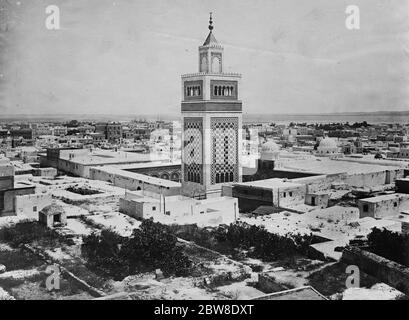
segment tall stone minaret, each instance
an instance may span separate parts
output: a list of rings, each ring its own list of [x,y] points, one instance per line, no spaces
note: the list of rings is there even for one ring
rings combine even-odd
[[[209,197],[220,194],[223,183],[236,182],[241,182],[242,171],[240,162],[241,152],[242,104],[240,100],[240,74],[224,73],[223,47],[217,41],[213,34],[213,26],[212,15],[210,14],[209,28],[210,32],[203,45],[199,47],[199,73],[182,75],[182,101],[181,105],[182,119],[182,194],[192,197]]]

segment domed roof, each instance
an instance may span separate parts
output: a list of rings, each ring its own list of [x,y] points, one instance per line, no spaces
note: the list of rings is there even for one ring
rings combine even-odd
[[[319,148],[332,149],[336,148],[338,147],[336,141],[333,139],[328,137],[324,137],[326,138],[322,139],[319,145]]]
[[[262,151],[265,152],[277,152],[281,149],[280,148],[273,140],[270,140],[268,141],[262,145]]]
[[[58,214],[65,213],[65,209],[61,205],[54,203],[50,203],[52,204],[48,205],[41,210],[40,212],[46,215],[53,215]]]

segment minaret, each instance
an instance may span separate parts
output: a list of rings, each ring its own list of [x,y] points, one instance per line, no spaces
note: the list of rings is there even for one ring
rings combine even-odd
[[[181,105],[182,119],[182,194],[192,197],[207,197],[219,195],[223,184],[233,182],[241,182],[242,171],[240,162],[241,152],[242,105],[239,94],[241,74],[223,73],[224,62],[223,57],[223,48],[217,41],[213,33],[213,25],[212,14],[210,14],[209,29],[210,31],[203,45],[199,47],[199,73],[182,75],[182,101]]]

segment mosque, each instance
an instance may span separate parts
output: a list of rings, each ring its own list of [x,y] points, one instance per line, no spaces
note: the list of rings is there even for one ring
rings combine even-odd
[[[120,201],[121,210],[134,217],[159,219],[165,223],[195,223],[199,225],[217,225],[223,223],[228,224],[234,221],[238,215],[238,199],[222,194],[223,186],[230,183],[240,183],[242,179],[242,166],[241,162],[242,144],[242,103],[240,99],[240,87],[241,75],[236,73],[224,73],[225,62],[223,54],[224,48],[216,39],[213,33],[213,21],[211,13],[208,26],[209,32],[203,44],[198,49],[198,72],[182,75],[182,100],[181,105],[182,127],[182,138],[181,185],[179,193],[170,195],[162,187],[159,194],[142,190],[127,192],[126,196]]]
[[[324,137],[320,142],[317,148],[317,156],[322,156],[334,158],[337,157],[342,157],[342,153],[341,153],[336,141],[332,138],[326,137]]]

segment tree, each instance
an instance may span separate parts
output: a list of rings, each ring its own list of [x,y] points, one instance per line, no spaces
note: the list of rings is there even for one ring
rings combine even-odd
[[[401,234],[384,229],[373,228],[371,233],[368,235],[368,239],[369,251],[370,251],[378,255],[409,267],[409,236],[405,234]]]
[[[121,247],[124,240],[120,235],[110,230],[102,230],[100,234],[93,233],[83,239],[82,249],[82,253],[87,259],[91,267],[98,269],[104,273],[114,277],[115,280],[120,280],[126,275],[129,269],[122,258]]]
[[[82,253],[91,267],[100,271],[119,280],[128,275],[140,272],[148,272],[159,268],[163,271],[165,275],[174,275],[179,276],[186,275],[190,269],[192,264],[183,251],[183,247],[178,242],[176,236],[171,233],[169,227],[154,222],[151,220],[144,220],[139,229],[135,229],[129,238],[125,238],[110,230],[104,230],[99,234],[94,233],[84,238],[82,248]]]

